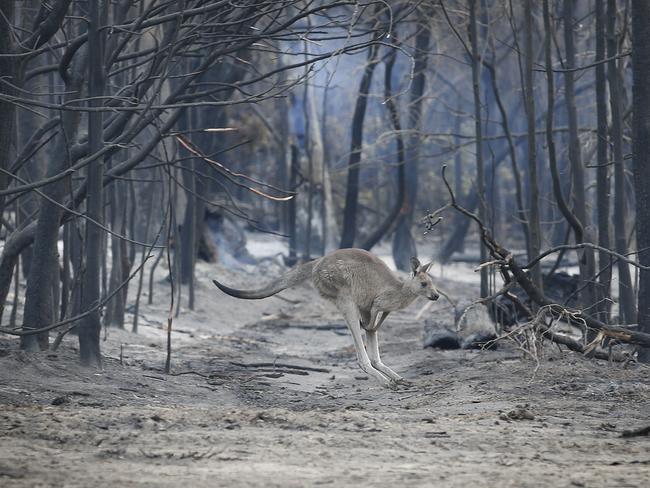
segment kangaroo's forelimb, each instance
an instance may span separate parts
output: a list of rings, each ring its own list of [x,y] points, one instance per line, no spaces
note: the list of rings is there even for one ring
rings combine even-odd
[[[381,317],[377,321],[377,317],[381,311],[373,310],[370,314],[367,322],[362,321],[362,327],[367,331],[374,331],[378,330],[390,313],[389,311],[385,311],[381,312]]]

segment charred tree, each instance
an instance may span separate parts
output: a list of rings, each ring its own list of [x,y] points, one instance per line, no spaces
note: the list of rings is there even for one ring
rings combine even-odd
[[[634,175],[636,198],[637,245],[639,251],[639,263],[644,266],[650,266],[650,154],[647,149],[650,145],[650,86],[647,82],[650,78],[650,3],[644,0],[632,0],[632,40],[633,44],[632,59],[633,85],[632,89],[633,115],[633,139]],[[640,332],[650,333],[650,271],[646,269],[640,271],[638,299],[638,323]],[[646,363],[650,362],[650,348],[646,347],[639,351],[639,360]]]
[[[397,164],[397,196],[394,205],[382,223],[379,224],[375,230],[360,246],[363,249],[369,250],[381,240],[393,227],[397,218],[401,211],[405,211],[408,204],[406,200],[405,157],[405,150],[398,108],[393,97],[392,80],[393,70],[396,58],[396,49],[391,49],[385,61],[384,82],[384,97],[386,106],[393,130],[395,131]]]
[[[17,75],[18,68],[16,58],[10,55],[14,52],[12,38],[15,4],[13,0],[0,0],[0,47],[0,77],[6,81],[0,84],[0,95],[13,95],[14,88],[17,84]],[[10,161],[12,140],[14,136],[14,128],[16,105],[2,97],[0,101],[0,170],[0,190],[6,189],[9,183],[9,178],[6,172],[9,168]],[[0,195],[0,215],[4,214],[5,197]]]
[[[481,63],[478,45],[479,45],[477,23],[477,0],[470,0],[470,18],[469,23],[471,47],[472,73],[472,81],[474,105],[475,141],[476,161],[478,204],[478,211],[479,219],[486,222],[485,176],[484,167],[483,140],[482,115],[480,91],[481,91],[480,80],[480,71]],[[480,293],[482,298],[487,297],[489,293],[488,286],[488,276],[486,267],[481,267],[480,276]],[[487,250],[481,241],[480,244],[480,262],[483,263],[487,260]]]
[[[55,322],[52,313],[52,290],[55,267],[59,267],[57,245],[60,223],[63,213],[61,206],[66,194],[67,182],[62,179],[44,187],[39,209],[33,246],[33,252],[27,280],[24,315],[25,328],[35,328]],[[72,103],[80,98],[81,90],[85,77],[87,53],[78,54],[69,66],[62,71],[66,88],[65,100]],[[68,154],[67,147],[70,141],[76,141],[80,116],[77,111],[67,111],[62,114],[62,131],[59,137],[57,154]],[[48,333],[42,333],[37,336],[31,335],[21,336],[21,347],[28,350],[44,349],[48,347]],[[66,157],[51,159],[46,176],[56,176],[65,171],[70,164]]]
[[[307,166],[306,172],[307,178],[306,184],[307,198],[307,206],[303,247],[302,261],[308,261],[311,259],[312,235],[315,193],[317,189],[314,183],[315,178],[314,165],[314,145],[313,136],[319,132],[313,129],[312,121],[317,121],[316,117],[312,118],[310,112],[310,103],[313,103],[309,87],[309,81],[308,74],[306,71],[302,104],[305,126],[304,131],[305,143],[304,143]],[[305,43],[305,48],[306,56],[309,51],[307,43]]]
[[[295,198],[288,201],[288,213],[289,243],[289,254],[287,260],[287,265],[292,266],[297,263],[297,230],[296,207],[296,200]],[[290,148],[290,190],[295,192],[298,186],[299,174],[298,147],[293,143]]]
[[[360,84],[353,115],[351,133],[352,131],[350,152],[348,164],[348,171],[342,233],[340,244],[339,248],[349,248],[354,246],[356,230],[356,222],[358,202],[360,167],[363,138],[363,131],[368,97],[374,71],[378,61],[379,44],[373,44],[369,49],[367,60]]]
[[[528,221],[530,234],[530,246],[528,250],[528,256],[531,260],[540,253],[541,243],[541,234],[539,204],[539,186],[537,172],[536,126],[533,69],[533,35],[532,0],[524,0],[524,51],[525,55],[524,80],[524,101],[527,123],[527,132],[529,192],[529,217]],[[531,270],[531,277],[534,284],[541,289],[542,285],[540,266],[534,266]]]
[[[181,232],[179,247],[181,272],[179,285],[184,284],[192,287],[197,246],[197,188],[195,172],[196,157],[185,158],[181,163],[181,174],[184,190],[186,203]],[[188,110],[181,118],[180,123],[181,130],[191,134],[194,128],[192,111]],[[189,296],[191,302],[193,297]]]
[[[499,86],[495,64],[497,59],[496,50],[491,36],[489,40],[492,56],[492,62],[482,62],[490,74],[490,79],[495,101],[500,115],[502,128],[506,137],[513,178],[514,178],[515,187],[516,215],[520,223],[525,244],[526,249],[529,249],[530,234],[527,217],[521,172],[518,165],[516,146],[512,134],[508,112],[503,100]],[[492,173],[496,171],[496,167],[492,167]],[[457,191],[457,195],[463,195]]]
[[[118,289],[129,274],[130,264],[127,248],[126,241],[120,237],[126,235],[127,202],[124,182],[116,182],[109,190],[110,201],[111,227],[113,233],[110,238],[111,246],[111,264],[108,293],[112,294]],[[104,319],[105,325],[124,328],[126,301],[126,286],[122,288],[107,304]]]
[[[568,223],[575,235],[576,242],[580,243],[584,241],[584,230],[583,225],[570,206],[564,195],[562,182],[560,172],[558,166],[553,129],[554,129],[554,122],[555,90],[552,53],[552,45],[553,27],[551,23],[551,13],[548,0],[544,0],[543,4],[544,14],[544,24],[546,33],[544,46],[547,83],[547,102],[546,125],[546,134],[549,164],[551,176],[553,192],[556,202],[561,213]],[[583,269],[581,266],[581,273],[584,273]],[[586,307],[591,304],[583,304]]]
[[[411,270],[410,258],[418,254],[412,234],[412,228],[418,189],[418,167],[420,138],[419,133],[421,125],[423,102],[426,78],[426,73],[431,35],[429,13],[423,11],[417,24],[417,33],[415,37],[414,66],[413,79],[411,83],[407,129],[411,132],[407,140],[405,165],[406,177],[406,200],[404,210],[400,213],[393,240],[392,252],[396,268],[402,271],[407,271]]]
[[[596,200],[598,231],[598,245],[607,250],[610,246],[610,193],[608,147],[607,94],[606,77],[604,60],[606,55],[605,48],[605,0],[596,0],[596,59],[598,63],[595,69],[596,85],[597,131],[597,183]],[[596,318],[605,323],[609,323],[609,317],[610,303],[609,299],[612,273],[611,265],[612,261],[611,256],[603,251],[598,253],[599,278],[596,290],[597,306]]]
[[[611,123],[611,134],[613,150],[614,172],[614,223],[615,249],[620,254],[627,254],[626,203],[625,176],[625,162],[623,156],[623,140],[621,106],[621,95],[619,83],[618,66],[616,58],[618,51],[616,30],[617,4],[616,0],[608,0],[607,23],[607,54],[609,59],[607,69],[607,76],[610,95]],[[634,301],[634,292],[631,275],[628,264],[618,259],[617,267],[619,276],[619,313],[621,323],[635,323],[636,313]],[[639,106],[634,106],[635,111]]]
[[[133,317],[132,332],[138,333],[139,314],[144,277],[144,266],[145,262],[148,257],[148,250],[144,246],[142,249],[142,255],[140,265],[140,270],[138,274],[138,282],[134,307]],[[150,192],[150,197],[143,236],[143,240],[148,241],[154,212],[154,197],[155,193],[152,188]]]
[[[574,7],[574,0],[564,0],[563,8],[564,38],[566,53],[564,79],[566,108],[567,112],[569,133],[569,158],[571,171],[573,212],[579,225],[573,225],[577,243],[586,242],[591,242],[590,229],[590,220],[587,214],[586,189],[581,147],[578,132],[578,123],[575,96],[575,74],[573,70],[575,64],[574,21],[573,17]],[[588,247],[579,252],[579,261],[581,284],[581,305],[585,308],[591,307],[596,303],[595,288],[595,259],[593,250]]]
[[[83,278],[82,310],[88,313],[79,323],[79,348],[81,363],[86,366],[101,367],[100,338],[101,323],[99,305],[100,291],[101,254],[103,231],[99,225],[103,220],[103,159],[97,158],[88,165],[87,184],[87,214],[85,248],[86,263]],[[103,122],[102,112],[94,109],[101,108],[104,83],[103,47],[100,26],[107,12],[107,3],[102,0],[89,3],[88,48],[88,90],[90,111],[88,117],[88,144],[90,153],[98,153],[103,147]]]

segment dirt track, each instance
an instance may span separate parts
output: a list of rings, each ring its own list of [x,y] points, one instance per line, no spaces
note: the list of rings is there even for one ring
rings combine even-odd
[[[0,346],[0,484],[7,487],[60,486],[350,486],[647,486],[650,479],[650,437],[621,438],[622,431],[650,425],[650,370],[635,364],[626,369],[551,349],[535,374],[535,365],[507,347],[496,352],[438,351],[421,349],[422,323],[413,321],[420,303],[387,319],[380,338],[384,361],[413,382],[413,386],[392,392],[377,385],[357,368],[351,342],[335,309],[318,299],[308,287],[289,291],[283,294],[297,305],[275,298],[257,302],[238,301],[221,295],[209,284],[208,276],[221,270],[200,267],[196,312],[185,312],[174,323],[174,377],[160,372],[164,359],[165,283],[158,283],[155,305],[146,307],[140,335],[110,330],[102,349],[107,356],[102,373],[77,368],[75,339],[69,336],[57,352],[28,355],[16,350],[16,341],[5,338]],[[456,295],[476,294],[475,286],[447,280],[447,292]],[[252,277],[225,274],[229,282],[244,283]],[[432,310],[440,321],[451,321],[450,312]],[[268,362],[276,366],[252,366]]]

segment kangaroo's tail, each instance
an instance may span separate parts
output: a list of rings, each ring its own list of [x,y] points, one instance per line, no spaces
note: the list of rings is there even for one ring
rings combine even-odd
[[[242,299],[260,299],[269,297],[278,293],[283,290],[296,285],[305,281],[311,277],[313,268],[317,260],[315,260],[296,266],[291,269],[282,277],[274,281],[262,288],[254,290],[242,290],[231,288],[213,279],[213,283],[221,290],[225,293],[234,297]]]

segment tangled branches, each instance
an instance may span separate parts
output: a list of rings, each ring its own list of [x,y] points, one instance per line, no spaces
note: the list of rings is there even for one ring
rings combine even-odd
[[[510,331],[506,337],[516,337],[520,347],[536,358],[539,341],[547,339],[580,353],[606,359],[625,359],[595,350],[597,346],[604,344],[605,339],[609,339],[650,348],[650,335],[623,327],[605,324],[584,311],[556,303],[549,299],[538,286],[533,283],[527,272],[530,267],[539,264],[540,257],[523,266],[518,263],[512,252],[496,241],[482,221],[476,215],[459,204],[445,175],[446,165],[442,168],[442,177],[450,197],[450,203],[425,217],[425,222],[436,222],[444,210],[452,208],[476,222],[479,228],[480,236],[492,259],[480,266],[497,266],[505,284],[503,288],[493,295],[481,301],[494,301],[499,295],[508,298],[527,319],[526,323]],[[566,335],[556,332],[554,325],[563,320],[584,330],[594,330],[597,337],[588,344],[583,344]],[[530,307],[510,291],[515,282],[526,293]],[[578,249],[582,244],[575,245]]]

